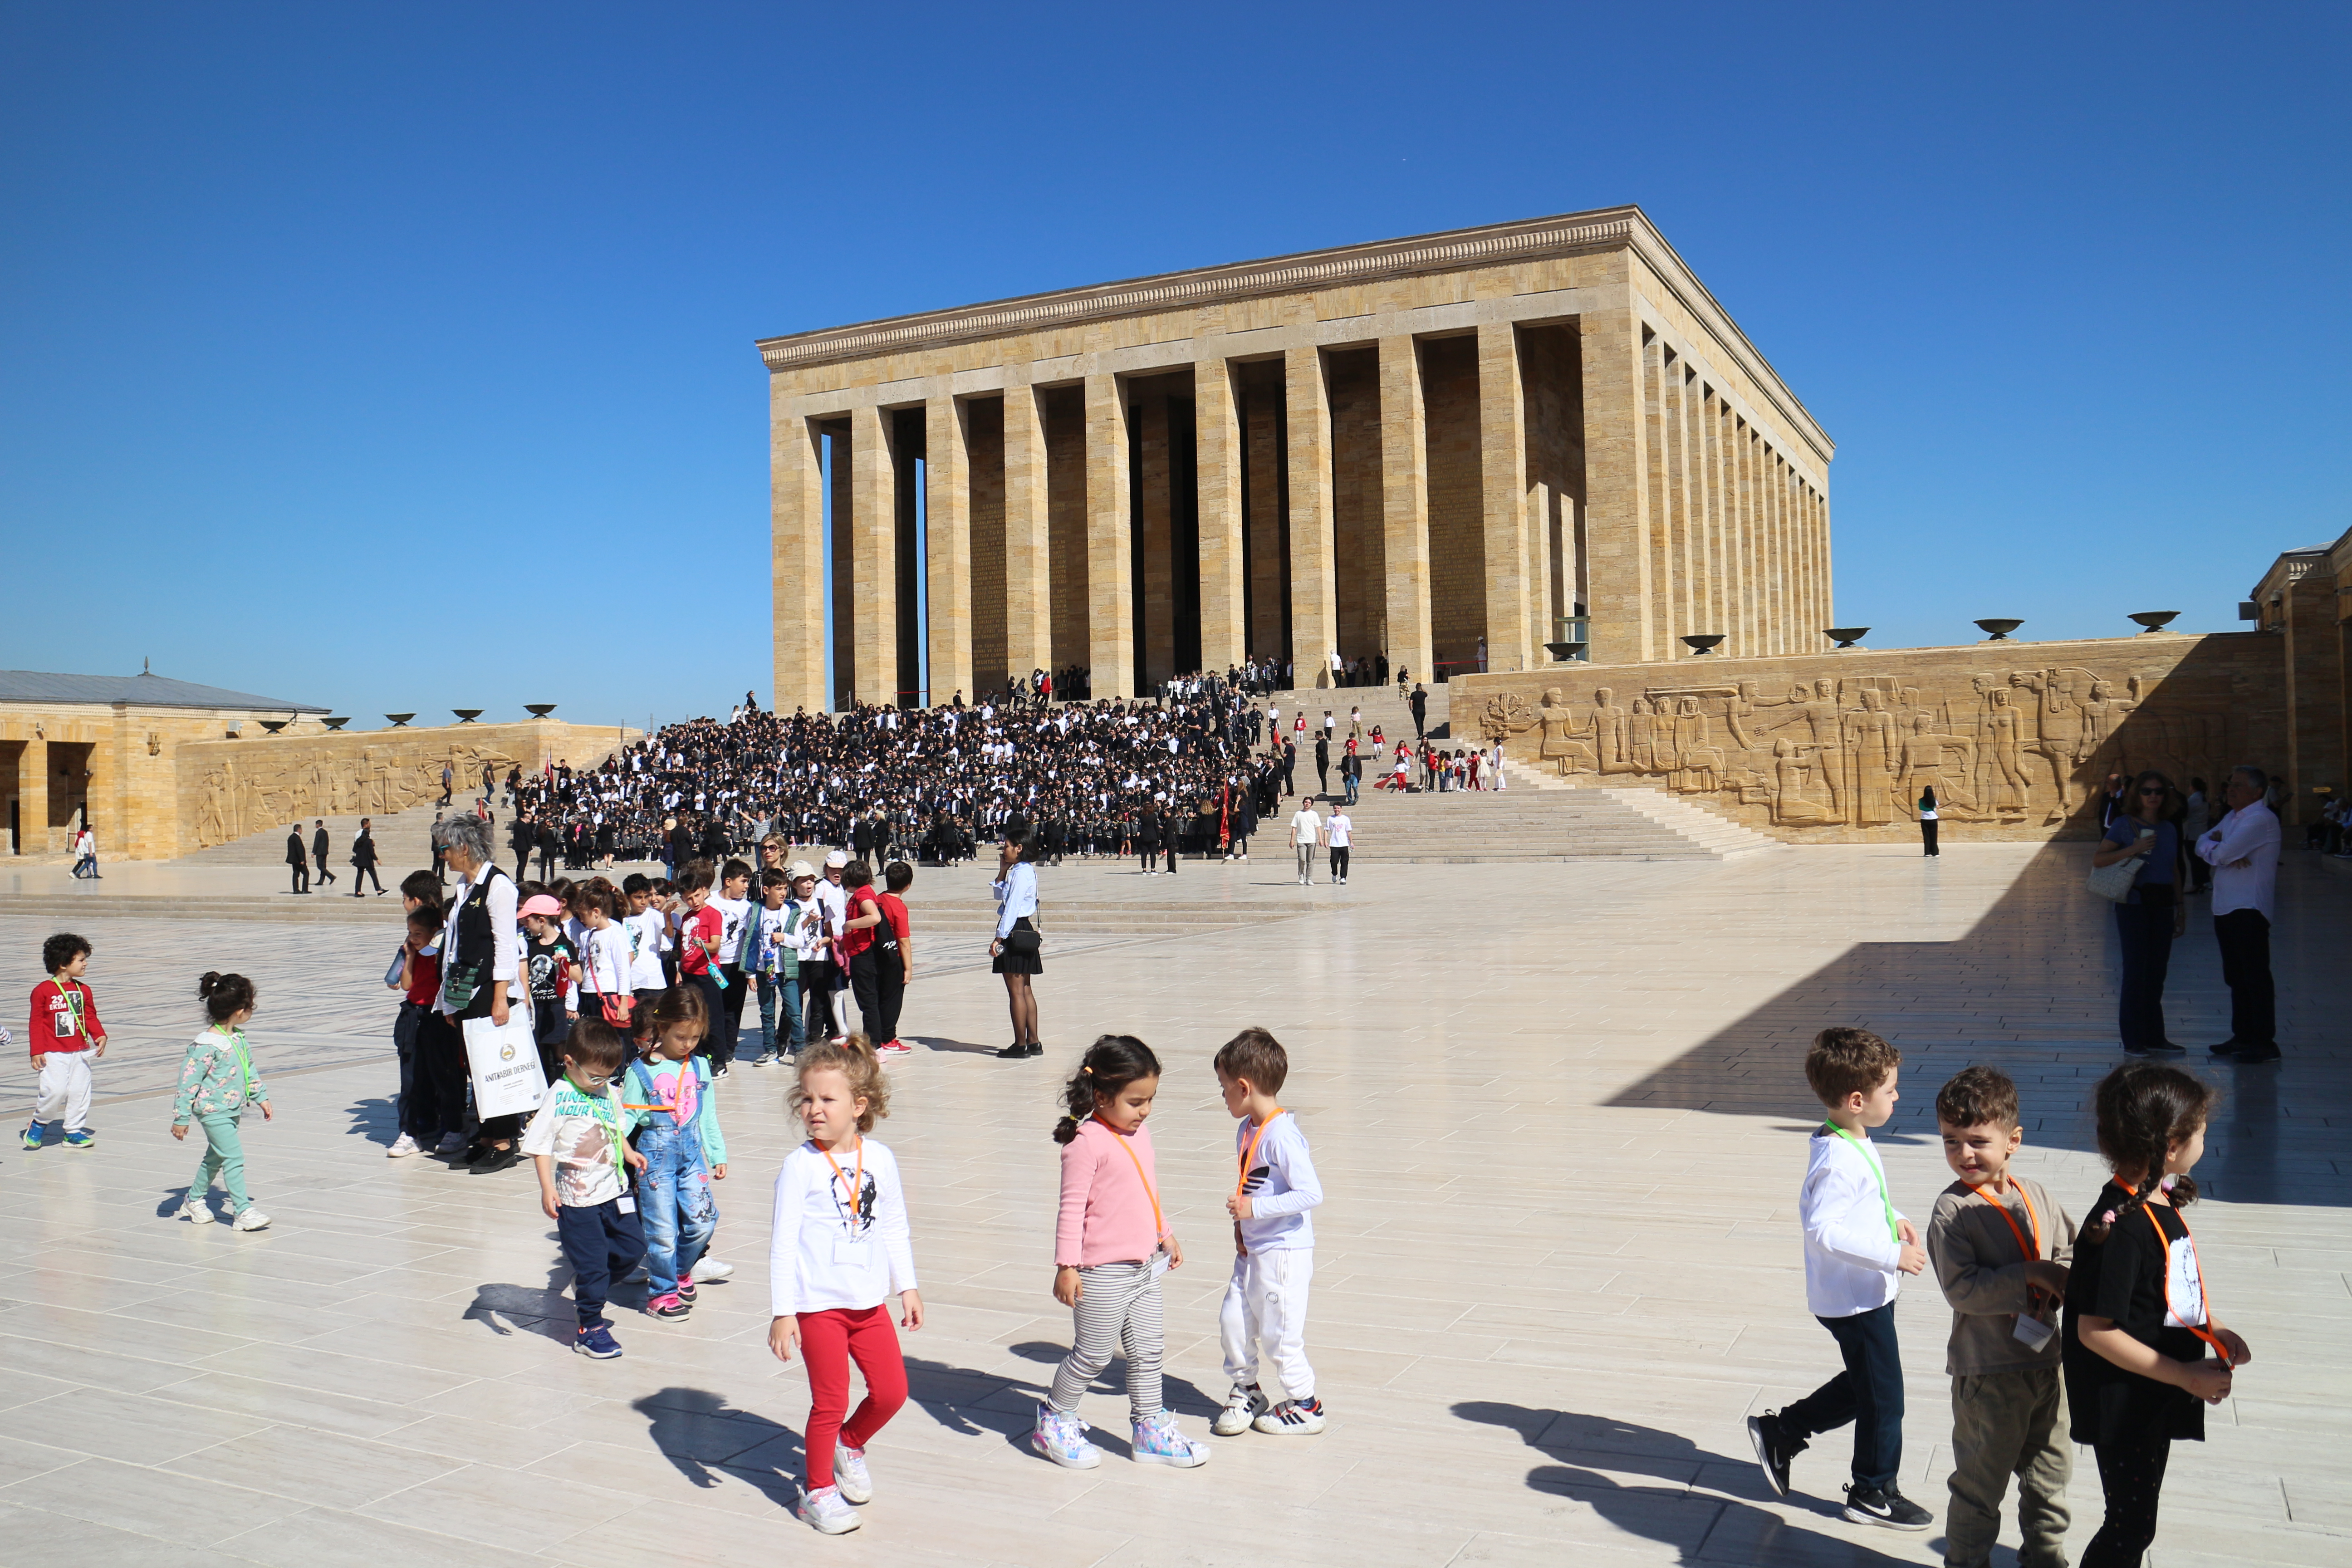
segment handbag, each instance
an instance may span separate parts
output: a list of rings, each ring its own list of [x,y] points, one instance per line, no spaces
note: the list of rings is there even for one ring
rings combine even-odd
[[[1003,940],[1004,951],[1025,957],[1036,955],[1042,949],[1043,934],[1033,926],[1025,927],[1017,925]]]
[[[2120,903],[2129,899],[2146,858],[2135,856],[2126,858],[2104,868],[2095,867],[2089,873],[2086,883],[2090,891],[2106,900]]]

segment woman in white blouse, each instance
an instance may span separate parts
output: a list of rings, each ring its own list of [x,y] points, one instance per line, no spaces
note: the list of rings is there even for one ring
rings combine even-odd
[[[992,887],[1000,910],[995,935],[991,946],[992,972],[1002,976],[1006,984],[1013,1041],[996,1054],[1003,1059],[1042,1057],[1037,1006],[1031,978],[1042,973],[1041,941],[1034,921],[1037,910],[1036,876],[1026,854],[1031,829],[1018,819],[1008,823],[1000,847],[1000,867]]]

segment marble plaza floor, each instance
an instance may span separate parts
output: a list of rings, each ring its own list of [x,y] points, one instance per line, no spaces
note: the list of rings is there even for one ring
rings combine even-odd
[[[526,1169],[478,1178],[423,1159],[386,1161],[394,1072],[381,973],[398,926],[92,917],[93,980],[117,1046],[100,1065],[95,1151],[0,1149],[0,1563],[122,1565],[627,1563],[1147,1564],[1928,1563],[1942,1540],[1845,1524],[1834,1511],[1846,1444],[1832,1436],[1798,1462],[1796,1496],[1770,1498],[1748,1455],[1742,1418],[1807,1391],[1835,1368],[1830,1339],[1806,1314],[1792,1201],[1815,1107],[1799,1072],[1804,1040],[1824,1023],[1862,1022],[1906,1048],[1905,1102],[1884,1139],[1898,1204],[1923,1219],[1947,1176],[1932,1132],[1935,1086],[1970,1060],[2003,1065],[2024,1089],[2028,1171],[2079,1211],[2098,1186],[2086,1091],[2115,1062],[2110,921],[2082,885],[2082,849],[1961,845],[1933,863],[1897,848],[1820,848],[1717,862],[1359,868],[1349,889],[1292,888],[1282,859],[1150,879],[1101,863],[1045,873],[1053,901],[1231,899],[1253,918],[1228,930],[1166,937],[1049,925],[1043,1061],[1000,1063],[1003,994],[954,937],[923,952],[887,1140],[905,1167],[930,1326],[906,1340],[915,1399],[870,1450],[878,1491],[858,1535],[826,1541],[790,1519],[806,1382],[764,1352],[768,1188],[793,1132],[780,1074],[740,1068],[721,1093],[733,1156],[715,1252],[739,1267],[681,1323],[617,1313],[625,1358],[601,1364],[568,1353],[567,1279]],[[1070,1332],[1048,1292],[1055,1180],[1052,1095],[1087,1038],[1108,1028],[1141,1034],[1170,1065],[1154,1122],[1165,1197],[1192,1261],[1168,1279],[1169,1396],[1196,1436],[1225,1388],[1215,1336],[1233,1142],[1206,1062],[1218,1042],[1252,1022],[1275,1030],[1297,1064],[1282,1100],[1303,1118],[1326,1185],[1307,1344],[1333,1420],[1318,1438],[1226,1438],[1197,1472],[1129,1464],[1117,1365],[1086,1406],[1108,1457],[1097,1472],[1058,1471],[1022,1446],[1030,1411]],[[2157,1564],[2352,1563],[2352,1058],[2343,1025],[2352,881],[2289,858],[2278,939],[2284,1064],[2227,1071],[2193,1221],[2219,1311],[2257,1352],[2200,1445],[2175,1452]],[[174,1222],[196,1150],[169,1139],[169,1085],[203,968],[242,968],[262,991],[253,1037],[280,1115],[246,1123],[253,1193],[277,1223],[257,1236]],[[1948,1458],[1944,1310],[1932,1284],[1911,1283],[1898,1311],[1910,1391],[1903,1486],[1941,1517]],[[2175,953],[2171,1033],[2197,1048],[2226,1033],[2226,999],[2202,913]],[[0,901],[0,989],[23,996],[53,921]],[[2084,1454],[2073,1489],[2076,1552],[2098,1522],[2100,1489]],[[31,1083],[20,1054],[0,1077],[0,1107],[20,1126]]]

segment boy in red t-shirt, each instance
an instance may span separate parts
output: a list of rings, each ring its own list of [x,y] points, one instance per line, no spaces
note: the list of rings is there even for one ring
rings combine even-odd
[[[898,1025],[906,986],[912,979],[912,949],[909,917],[903,895],[915,878],[911,865],[896,859],[884,868],[887,890],[874,899],[884,916],[884,924],[874,931],[879,1052],[902,1057],[913,1054],[898,1038]]]
[[[93,993],[82,978],[93,949],[85,939],[71,933],[57,933],[44,942],[43,963],[51,977],[37,985],[31,993],[28,1034],[31,1062],[39,1074],[36,1110],[23,1135],[23,1148],[33,1152],[42,1148],[46,1121],[63,1121],[67,1146],[88,1149],[95,1140],[86,1122],[92,1098],[90,1062],[104,1054],[107,1037],[95,1010]]]
[[[678,954],[681,984],[694,987],[701,993],[708,1020],[719,1018],[723,1003],[717,962],[725,930],[723,916],[709,903],[714,868],[709,860],[695,860],[678,872],[677,887],[686,910],[679,919]],[[696,1052],[708,1058],[713,1079],[728,1077],[729,1068],[724,1059],[713,1056],[715,1030],[707,1030]]]

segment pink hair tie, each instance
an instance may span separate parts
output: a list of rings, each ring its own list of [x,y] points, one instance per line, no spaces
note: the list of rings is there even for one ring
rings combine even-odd
[[[2116,1217],[2116,1210],[2108,1210],[2102,1214],[2099,1223],[2104,1226],[2112,1226]]]

